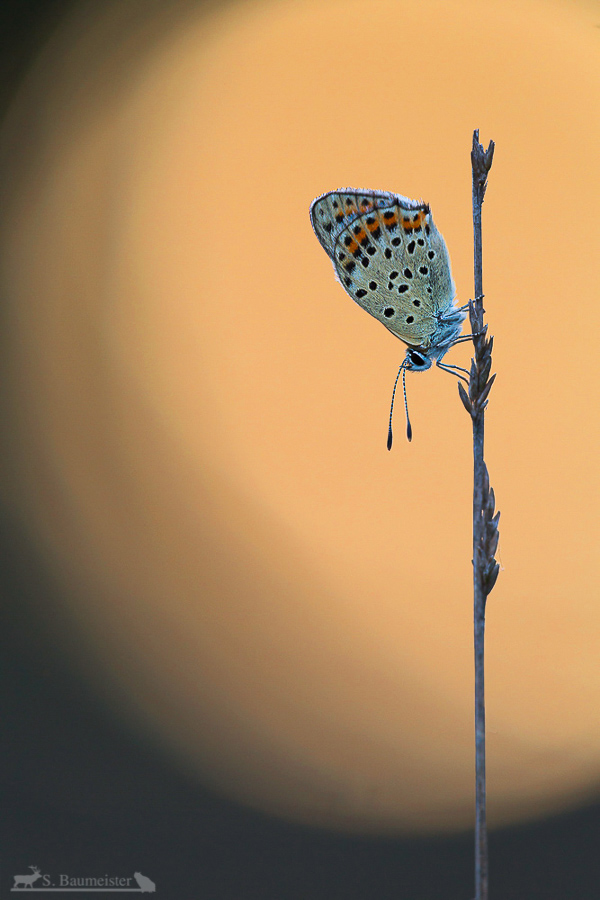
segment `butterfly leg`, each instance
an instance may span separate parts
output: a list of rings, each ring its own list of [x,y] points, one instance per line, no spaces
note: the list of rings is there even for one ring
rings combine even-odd
[[[469,334],[467,335],[463,335],[459,337],[453,341],[452,346],[453,346],[458,343],[464,342],[472,339],[478,336],[479,335]]]
[[[462,380],[469,385],[469,378],[464,376],[470,376],[469,371],[461,367],[449,364],[446,364],[441,361],[441,357],[436,360],[436,365],[442,370],[454,375]],[[459,374],[459,372],[464,374]]]
[[[463,311],[471,309],[470,308],[471,301],[470,301],[465,304],[459,307],[458,308],[459,311]],[[477,297],[476,296],[476,301],[482,300],[484,299],[484,295],[483,294]]]

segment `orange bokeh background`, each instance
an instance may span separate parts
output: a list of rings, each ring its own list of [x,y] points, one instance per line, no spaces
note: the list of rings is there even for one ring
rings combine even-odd
[[[394,451],[385,450],[389,396],[404,347],[346,297],[310,227],[307,211],[313,196],[349,184],[427,199],[450,250],[459,300],[473,294],[469,150],[474,126],[498,144],[484,209],[484,285],[497,374],[487,419],[487,460],[501,513],[500,578],[487,606],[488,809],[492,825],[539,815],[595,795],[600,776],[598,544],[597,494],[598,160],[598,32],[591,5],[565,2],[289,0],[226,5],[100,3],[78,9],[37,61],[4,126],[2,152],[7,192],[0,232],[5,297],[2,414],[7,423],[5,500],[16,510],[61,589],[61,602],[47,611],[65,645],[117,714],[158,741],[188,772],[238,799],[295,820],[360,831],[446,831],[470,826],[473,814],[470,423],[457,396],[455,380],[437,371],[407,377],[414,439],[405,443],[399,406]],[[448,360],[468,364],[469,345],[461,345]]]

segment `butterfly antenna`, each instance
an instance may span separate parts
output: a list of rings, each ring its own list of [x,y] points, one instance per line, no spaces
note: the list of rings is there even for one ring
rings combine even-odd
[[[407,438],[409,442],[412,440],[412,428],[409,416],[408,409],[407,400],[406,385],[405,380],[406,368],[404,368],[403,373],[403,386],[404,400],[405,410],[407,425]]]
[[[407,437],[409,441],[412,439],[412,430],[408,414],[405,379],[406,365],[406,359],[401,365],[398,371],[395,381],[393,389],[390,412],[387,445],[388,450],[391,450],[393,439],[392,424],[393,410],[394,406],[396,390],[401,371],[403,376],[403,388],[405,407],[407,422]]]

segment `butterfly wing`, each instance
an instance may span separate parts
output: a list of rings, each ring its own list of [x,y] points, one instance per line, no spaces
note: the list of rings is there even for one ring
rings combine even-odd
[[[391,332],[409,345],[428,347],[438,327],[437,316],[452,307],[454,296],[449,257],[444,240],[434,224],[428,205],[391,193],[346,189],[328,193],[316,199],[311,206],[311,221],[318,239],[332,260],[339,280],[352,299],[386,326]]]
[[[310,208],[311,224],[321,244],[329,256],[333,259],[336,242],[340,234],[362,214],[389,205],[394,202],[394,195],[386,192],[361,191],[351,188],[346,188],[324,194],[314,200]]]

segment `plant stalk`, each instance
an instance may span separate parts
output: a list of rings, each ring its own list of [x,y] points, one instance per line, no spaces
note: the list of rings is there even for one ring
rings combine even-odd
[[[485,614],[486,600],[495,583],[499,568],[494,556],[498,541],[498,525],[499,513],[494,514],[495,500],[484,459],[484,416],[490,390],[496,375],[490,376],[493,338],[487,339],[487,327],[483,321],[482,241],[481,210],[494,150],[494,142],[490,142],[486,152],[479,142],[479,132],[475,130],[471,155],[472,167],[474,251],[474,278],[475,296],[469,305],[474,347],[468,391],[459,383],[459,394],[465,407],[472,417],[474,474],[473,509],[474,648],[475,678],[475,753],[476,785],[475,796],[476,808],[475,831],[475,900],[488,900],[488,845],[486,815],[486,776],[484,654]]]

